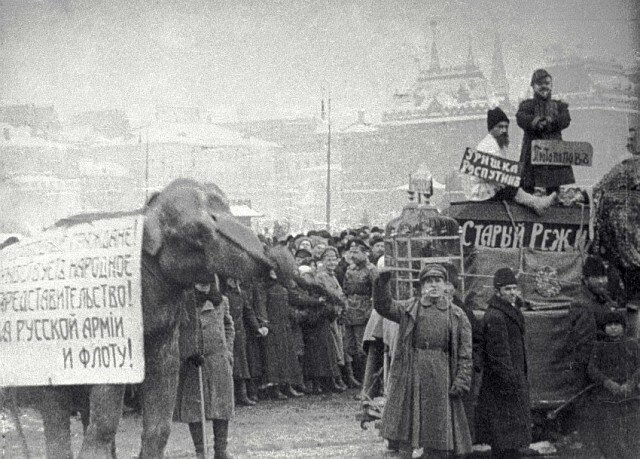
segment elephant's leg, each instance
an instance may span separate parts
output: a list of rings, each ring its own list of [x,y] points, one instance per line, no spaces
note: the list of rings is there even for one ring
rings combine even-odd
[[[90,399],[90,420],[89,425],[86,431],[79,458],[112,458],[115,454],[115,437],[122,412],[122,407],[125,385],[97,385],[92,388]]]
[[[52,459],[73,459],[71,444],[69,399],[63,391],[54,389],[44,388],[42,397],[38,406],[42,417],[45,437],[47,458]]]
[[[178,382],[179,360],[177,330],[162,341],[156,334],[153,342],[145,346],[145,379],[142,384],[143,431],[142,436],[140,457],[141,459],[162,457],[170,434],[172,418],[175,402]]]

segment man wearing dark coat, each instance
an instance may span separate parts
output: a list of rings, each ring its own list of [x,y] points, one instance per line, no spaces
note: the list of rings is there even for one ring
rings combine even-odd
[[[559,191],[559,185],[575,183],[573,172],[571,166],[531,165],[531,157],[532,141],[539,139],[548,140],[553,139],[562,140],[561,131],[568,127],[571,121],[567,104],[559,100],[551,99],[552,77],[545,69],[538,69],[532,74],[531,84],[534,94],[533,98],[522,101],[519,106],[516,116],[517,123],[524,131],[520,160],[523,166],[521,186],[527,193],[533,193],[535,186],[547,188],[548,192]]]
[[[185,306],[182,310],[187,311],[180,324],[180,338],[179,342],[181,362],[174,415],[174,421],[188,423],[197,458],[204,458],[208,452],[204,450],[203,427],[201,422],[200,385],[199,371],[201,370],[203,382],[204,418],[213,422],[214,442],[214,459],[226,459],[231,457],[227,452],[228,424],[234,413],[232,368],[233,364],[233,352],[235,332],[227,298],[222,296],[218,290],[210,284],[196,284],[195,288],[185,292],[183,299]]]
[[[522,305],[517,280],[510,268],[500,268],[495,272],[493,281],[495,293],[491,299],[483,319],[483,376],[476,409],[477,441],[491,445],[492,456],[496,458],[520,458],[519,449],[529,446],[531,439],[531,420],[524,317],[520,309]]]
[[[470,389],[472,366],[472,347],[471,326],[463,310],[451,302],[446,290],[447,270],[440,264],[428,264],[420,271],[421,296],[404,301],[394,301],[391,297],[388,284],[391,272],[385,270],[381,272],[374,285],[374,308],[381,316],[399,324],[398,341],[390,373],[389,395],[383,412],[381,434],[392,445],[424,449],[424,458],[435,458],[469,454],[472,448],[471,437],[463,405],[462,394]]]
[[[583,278],[581,287],[573,299],[569,313],[571,329],[567,338],[567,352],[572,355],[572,376],[575,382],[584,387],[590,382],[587,376],[587,368],[593,345],[595,341],[602,338],[604,334],[604,318],[611,309],[616,307],[617,303],[613,302],[607,293],[607,284],[608,280],[605,266],[601,259],[594,256],[588,256],[584,262],[582,272]]]

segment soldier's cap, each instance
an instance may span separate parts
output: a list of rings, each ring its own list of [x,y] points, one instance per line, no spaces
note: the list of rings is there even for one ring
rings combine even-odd
[[[294,257],[297,258],[310,258],[313,256],[312,255],[308,250],[304,249],[298,249],[295,253]]]
[[[419,281],[423,283],[426,278],[432,277],[441,278],[446,282],[448,279],[448,273],[445,267],[439,264],[432,263],[434,264],[428,264],[424,266],[419,275]]]
[[[371,249],[370,248],[362,239],[358,238],[353,238],[348,244],[348,248],[351,248],[355,246],[359,247],[363,250],[365,251],[369,251]]]
[[[384,239],[380,236],[375,236],[371,238],[370,237],[369,244],[372,247],[376,244],[380,242],[384,242]]]

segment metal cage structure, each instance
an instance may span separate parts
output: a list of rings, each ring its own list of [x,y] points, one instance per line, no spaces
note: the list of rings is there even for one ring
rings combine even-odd
[[[430,174],[425,176],[411,175],[409,183],[409,202],[403,209],[400,215],[389,222],[385,229],[385,266],[394,272],[391,281],[391,293],[394,300],[406,300],[419,294],[419,274],[424,265],[430,263],[440,263],[448,269],[450,282],[463,293],[464,291],[464,269],[461,230],[456,220],[440,213],[429,201],[432,191],[432,180]]]

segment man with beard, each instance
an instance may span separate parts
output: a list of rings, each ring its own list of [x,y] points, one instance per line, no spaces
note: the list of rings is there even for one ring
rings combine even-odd
[[[537,213],[541,213],[556,201],[556,193],[543,197],[538,197],[526,192],[521,188],[517,188],[483,180],[482,178],[465,174],[463,182],[465,186],[465,196],[472,201],[513,201],[531,208]],[[488,133],[477,145],[476,150],[486,153],[504,157],[508,157],[509,134],[508,136],[509,121],[508,117],[500,107],[496,107],[487,111],[487,121]]]
[[[522,176],[522,188],[529,193],[533,192],[535,186],[546,188],[548,192],[557,192],[560,185],[575,183],[572,166],[531,165],[531,157],[532,141],[537,139],[548,140],[562,140],[561,131],[567,128],[571,121],[567,104],[559,100],[553,100],[551,96],[552,90],[552,77],[545,69],[538,69],[532,75],[531,84],[533,91],[533,98],[522,101],[519,106],[516,116],[517,123],[524,131],[520,160],[523,165]]]

